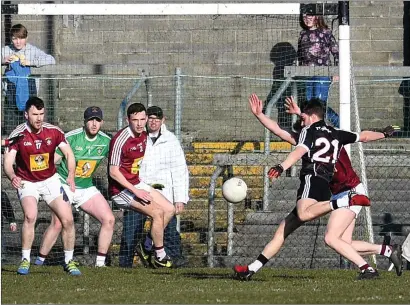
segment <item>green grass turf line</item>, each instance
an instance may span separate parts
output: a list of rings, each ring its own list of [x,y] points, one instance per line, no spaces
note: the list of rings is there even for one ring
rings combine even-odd
[[[82,277],[73,277],[65,274],[60,266],[31,266],[29,276],[16,275],[16,266],[2,266],[2,303],[29,304],[44,303],[85,304],[136,303],[201,304],[234,303],[238,304],[275,303],[311,303],[365,303],[369,304],[384,303],[410,303],[410,273],[405,272],[400,278],[393,272],[382,271],[379,279],[367,281],[356,281],[357,272],[352,270],[326,270],[264,269],[258,273],[248,282],[240,282],[232,278],[232,270],[225,268],[203,268],[159,269],[155,270],[142,268],[124,269],[113,267],[101,268],[81,267]]]

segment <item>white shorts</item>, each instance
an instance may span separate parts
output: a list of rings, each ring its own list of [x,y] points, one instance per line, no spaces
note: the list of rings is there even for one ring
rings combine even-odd
[[[349,191],[345,191],[341,193],[334,195],[332,195],[331,200],[341,200],[339,199],[346,200],[348,203],[349,199],[348,195],[350,191],[350,189]],[[366,192],[362,183],[361,183],[351,190],[355,191],[358,194],[364,195],[368,196]],[[362,206],[350,206],[349,209],[355,213],[357,219],[357,217],[360,212],[362,208]]]
[[[114,203],[119,207],[123,209],[130,209],[131,202],[137,200],[136,196],[131,192],[127,189],[125,189],[116,195],[111,198],[113,203]],[[148,192],[152,192],[152,187],[149,185],[141,181],[141,182],[136,185],[133,186],[137,188],[138,189],[142,189]]]
[[[70,202],[76,209],[77,210],[79,210],[79,207],[90,199],[95,195],[100,193],[100,191],[94,186],[89,187],[84,189],[78,189],[77,187],[74,193],[70,190],[68,185],[64,184],[62,184],[63,187],[68,197]]]
[[[21,200],[25,197],[31,196],[36,198],[37,202],[39,201],[40,197],[48,204],[49,204],[58,197],[62,195],[66,198],[64,190],[60,181],[60,176],[56,173],[51,177],[45,180],[37,182],[33,182],[22,180],[23,186],[17,190],[19,199]]]

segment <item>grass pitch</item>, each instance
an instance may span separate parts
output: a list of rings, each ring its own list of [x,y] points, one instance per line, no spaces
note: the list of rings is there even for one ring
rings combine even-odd
[[[349,270],[324,270],[264,269],[253,277],[252,281],[242,282],[232,279],[232,269],[187,268],[171,270],[159,269],[155,270],[139,268],[134,269],[81,267],[82,277],[71,277],[64,273],[61,267],[53,266],[31,266],[29,276],[16,275],[16,266],[2,266],[2,303],[28,304],[45,303],[82,303],[125,304],[138,303],[163,303],[182,304],[209,303],[213,304],[222,303],[250,304],[263,303],[368,303],[410,303],[410,273],[405,273],[399,278],[392,272],[382,271],[379,280],[356,281],[357,272]]]

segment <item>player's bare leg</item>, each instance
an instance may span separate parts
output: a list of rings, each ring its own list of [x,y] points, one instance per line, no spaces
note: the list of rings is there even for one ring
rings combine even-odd
[[[39,255],[35,262],[36,265],[41,265],[43,264],[46,257],[50,252],[52,248],[56,242],[58,237],[62,230],[62,225],[59,219],[56,214],[52,211],[51,212],[51,222],[47,229],[46,230],[43,235],[41,246],[39,251]]]
[[[74,262],[73,258],[75,242],[75,229],[73,216],[70,202],[64,200],[62,195],[61,195],[48,204],[50,208],[56,215],[59,219],[61,223],[62,227],[62,237],[64,252],[64,258],[65,262],[64,269],[71,275],[81,275],[81,273],[77,267],[77,263]]]
[[[319,202],[313,199],[307,198],[303,199],[298,200],[297,205],[297,209],[299,218],[303,221],[310,221],[327,214],[332,211],[331,207],[330,206],[330,201]]]
[[[329,219],[325,236],[325,241],[327,245],[346,258],[355,264],[360,268],[361,272],[358,279],[369,279],[374,278],[378,276],[378,272],[371,267],[364,259],[355,249],[351,244],[342,239],[342,237],[346,230],[350,227],[352,222],[355,218],[356,214],[352,211],[348,209],[339,209],[332,212]]]
[[[295,209],[286,216],[284,220],[282,220],[279,226],[275,232],[273,239],[266,245],[264,249],[255,261],[251,264],[246,266],[242,266],[238,265],[234,266],[234,272],[236,277],[241,280],[249,280],[252,276],[255,273],[267,263],[271,258],[277,254],[283,245],[286,238],[304,223],[299,218],[296,214],[296,209]]]
[[[23,210],[24,216],[22,228],[22,259],[17,271],[18,274],[23,275],[27,275],[29,272],[30,264],[31,248],[34,240],[35,228],[35,224],[37,217],[38,212],[37,205],[38,203],[36,198],[32,196],[26,196],[21,199],[21,205]]]
[[[101,226],[98,239],[98,251],[96,261],[96,267],[105,266],[105,259],[112,239],[115,221],[115,218],[110,207],[104,197],[100,193],[95,195],[87,201],[80,206],[82,210],[96,219],[101,223]]]
[[[26,197],[22,198],[21,203],[24,215],[24,218],[22,228],[22,247],[23,251],[26,250],[31,250],[32,245],[34,240],[35,229],[35,225],[37,217],[38,211],[38,203],[35,197],[31,196]],[[30,254],[27,256],[22,255],[24,259],[25,257],[30,263]]]
[[[152,203],[147,204],[136,201],[132,201],[131,204],[132,208],[152,218],[151,227],[151,235],[154,245],[155,254],[154,265],[158,266],[167,267],[171,267],[172,263],[170,259],[166,254],[164,247],[164,230],[170,220],[173,216],[175,212],[174,206],[157,191],[152,191],[152,189],[150,193],[153,199]],[[159,200],[158,202],[155,200]]]
[[[398,276],[402,274],[403,267],[402,254],[402,249],[400,245],[383,245],[375,244],[364,241],[352,240],[353,233],[355,226],[355,220],[354,218],[347,230],[343,233],[342,239],[351,244],[356,251],[362,256],[374,255],[376,254],[384,256],[388,258],[393,265]]]

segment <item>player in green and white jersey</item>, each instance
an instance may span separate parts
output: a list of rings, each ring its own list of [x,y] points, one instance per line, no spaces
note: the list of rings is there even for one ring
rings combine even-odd
[[[101,227],[98,240],[98,251],[95,265],[98,267],[105,265],[105,260],[112,238],[115,220],[113,213],[108,203],[100,192],[92,183],[92,175],[98,167],[103,159],[107,157],[109,149],[110,137],[100,130],[103,123],[103,115],[102,110],[98,107],[88,107],[84,113],[84,127],[66,133],[66,140],[70,145],[74,153],[76,163],[75,178],[75,183],[76,189],[74,193],[70,191],[69,187],[66,183],[68,172],[67,164],[61,152],[58,149],[55,155],[55,163],[59,165],[57,169],[63,187],[68,197],[68,199],[75,208],[82,210],[96,219],[101,223]],[[42,265],[46,257],[55,243],[61,230],[61,224],[57,217],[53,213],[51,223],[44,234],[42,244],[35,265]]]

